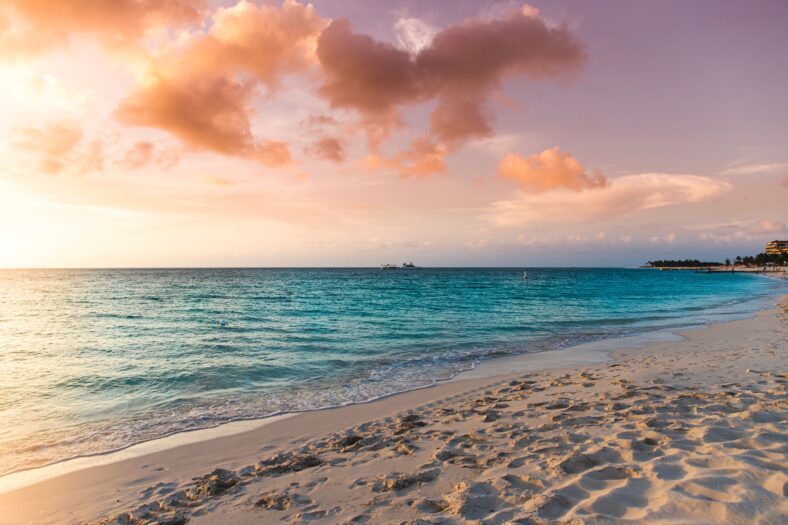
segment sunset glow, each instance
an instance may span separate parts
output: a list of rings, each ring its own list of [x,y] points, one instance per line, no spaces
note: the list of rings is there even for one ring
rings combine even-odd
[[[788,110],[784,90],[788,77],[787,3],[760,1],[757,10],[745,2],[433,2],[190,0],[4,0],[0,8],[0,267],[222,266],[364,266],[412,259],[431,266],[575,265],[639,264],[651,258],[684,255],[716,260],[761,250],[765,241],[788,236]]]

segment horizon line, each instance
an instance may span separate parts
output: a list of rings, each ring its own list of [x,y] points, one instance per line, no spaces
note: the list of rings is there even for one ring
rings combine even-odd
[[[379,269],[380,265],[372,266],[133,266],[61,267],[0,267],[0,271],[33,270],[222,270],[287,269]],[[418,266],[412,269],[511,269],[534,268],[567,269],[627,269],[650,268],[644,265],[638,266],[610,266],[606,265],[592,266],[520,265],[522,266],[502,265],[500,266]]]

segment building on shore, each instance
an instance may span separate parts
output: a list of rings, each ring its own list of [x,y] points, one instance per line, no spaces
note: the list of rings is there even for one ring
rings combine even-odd
[[[788,254],[788,240],[775,240],[766,243],[765,252],[767,254],[773,255]]]

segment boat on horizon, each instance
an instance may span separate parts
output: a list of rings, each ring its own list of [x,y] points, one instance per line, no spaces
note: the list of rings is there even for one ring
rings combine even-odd
[[[389,263],[381,265],[381,270],[385,270],[408,269],[415,269],[420,268],[412,262],[405,262],[400,266],[393,264],[389,264]]]

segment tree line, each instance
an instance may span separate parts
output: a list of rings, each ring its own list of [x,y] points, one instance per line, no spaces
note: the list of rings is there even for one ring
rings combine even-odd
[[[747,256],[743,257],[737,256],[733,262],[738,265],[763,266],[769,264],[773,264],[779,266],[783,266],[788,265],[788,253],[776,254],[760,253],[754,256]],[[730,260],[726,258],[726,264],[730,266]]]
[[[760,253],[754,256],[736,256],[733,262],[735,265],[756,266],[764,266],[768,264],[773,264],[779,266],[788,266],[788,254],[772,254]],[[709,267],[722,266],[724,263],[716,262],[708,262],[695,259],[686,259],[684,260],[660,260],[648,261],[647,265],[653,267]],[[731,266],[731,259],[726,259],[724,265]]]
[[[684,260],[660,260],[648,261],[648,266],[657,267],[702,267],[721,266],[722,264],[718,262],[705,262],[695,259],[686,259]]]

